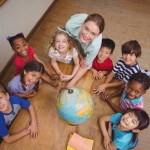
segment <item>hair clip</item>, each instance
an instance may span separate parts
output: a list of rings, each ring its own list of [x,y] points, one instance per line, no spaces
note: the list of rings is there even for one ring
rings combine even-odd
[[[8,36],[6,38],[9,42],[9,39],[12,37]]]
[[[24,36],[23,32],[20,32],[19,34]]]
[[[70,36],[72,37],[72,35],[67,31],[58,27],[57,28],[58,30],[66,33]]]

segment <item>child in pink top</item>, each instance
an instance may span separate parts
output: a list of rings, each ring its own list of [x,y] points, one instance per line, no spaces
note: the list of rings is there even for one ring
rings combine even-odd
[[[113,65],[112,60],[108,57],[113,53],[115,46],[115,44],[113,40],[107,38],[102,40],[102,45],[97,56],[96,57],[93,62],[92,67],[90,70],[91,70],[93,75],[92,77],[95,79],[99,79],[103,77],[103,76],[108,74],[108,73],[112,71],[113,67]]]
[[[44,80],[49,84],[54,87],[56,87],[59,85],[56,82],[52,81],[49,79],[56,80],[57,78],[57,76],[56,75],[52,75],[48,69],[45,64],[37,55],[34,51],[34,49],[30,46],[29,46],[27,41],[24,36],[23,33],[20,33],[14,36],[10,37],[7,38],[11,46],[13,51],[16,53],[14,58],[15,70],[15,75],[21,74],[20,73],[21,69],[25,66],[26,63],[34,59],[39,62],[43,64],[44,66],[44,68],[46,72],[50,78],[50,79],[47,76],[43,75],[42,78]]]
[[[109,104],[114,111],[119,112],[124,112],[128,110],[129,109],[137,108],[139,109],[143,109],[144,105],[143,101],[143,97],[142,95],[146,93],[150,86],[150,80],[149,76],[148,76],[144,73],[139,72],[134,74],[130,77],[128,84],[127,82],[127,84],[124,89],[120,88],[120,90],[116,90],[118,91],[109,95],[105,93],[101,93],[101,96],[103,100]],[[118,106],[114,103],[112,102],[112,98],[121,95],[120,102],[120,106]]]

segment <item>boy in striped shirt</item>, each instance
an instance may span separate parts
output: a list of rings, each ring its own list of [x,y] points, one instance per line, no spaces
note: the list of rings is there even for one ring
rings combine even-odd
[[[100,85],[94,89],[94,93],[98,95],[98,94],[103,93],[105,92],[107,88],[117,87],[125,85],[125,83],[128,83],[130,76],[140,71],[140,69],[139,65],[137,61],[137,58],[141,56],[141,47],[137,41],[135,40],[130,40],[122,45],[122,58],[118,60],[118,61],[113,69],[109,75],[107,76],[105,82]]]

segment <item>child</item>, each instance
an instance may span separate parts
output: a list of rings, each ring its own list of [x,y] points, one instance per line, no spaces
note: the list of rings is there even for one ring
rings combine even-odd
[[[20,33],[14,36],[6,38],[9,42],[12,48],[12,49],[15,53],[14,61],[15,69],[15,75],[21,74],[20,73],[21,69],[25,66],[26,63],[34,59],[39,62],[43,64],[46,72],[52,80],[53,79],[57,79],[57,76],[53,74],[54,75],[50,74],[50,72],[44,63],[37,55],[34,51],[34,49],[30,46],[29,46],[27,41],[24,36],[23,33]],[[56,87],[59,85],[55,82],[53,82],[48,78],[46,78],[48,77],[44,75],[42,76],[43,80],[44,80],[52,86]]]
[[[124,114],[124,115],[120,113],[114,114],[110,116],[104,116],[99,119],[99,123],[104,137],[103,144],[106,149],[113,149],[126,150],[134,148],[137,145],[138,141],[138,133],[142,130],[148,127],[150,119],[149,118],[148,114],[143,110],[138,109],[134,109],[130,111]],[[112,132],[113,134],[110,136],[106,128],[106,122],[111,122],[112,124]],[[112,136],[112,140],[111,137],[111,136]]]
[[[113,53],[115,46],[115,44],[113,40],[106,38],[107,39],[102,39],[102,44],[98,54],[94,60],[92,66],[93,67],[89,70],[91,70],[93,75],[92,74],[92,78],[96,79],[100,79],[101,78],[105,75],[106,75],[110,72],[111,72],[113,68],[113,64],[111,59],[108,57]]]
[[[44,68],[43,64],[40,63],[34,60],[33,61],[29,61],[23,68],[20,74],[14,77],[8,84],[7,89],[11,94],[19,96],[24,98],[33,97],[36,93],[38,90],[39,85],[40,81],[40,79],[42,75],[44,72]]]
[[[33,107],[28,100],[23,99],[17,96],[9,96],[9,95],[6,91],[2,85],[0,85],[0,136],[5,142],[10,143],[14,142],[18,140],[24,136],[28,134],[30,134],[32,138],[37,138],[38,134],[38,125],[36,116],[35,111]],[[21,108],[22,107],[29,110],[30,116],[31,119],[27,125],[27,127],[20,131],[16,133],[10,135],[7,127],[9,127]]]
[[[87,70],[91,68],[92,64],[92,63],[98,52],[101,46],[102,38],[102,33],[104,29],[105,23],[104,19],[101,15],[97,14],[89,14],[91,15],[83,14],[78,14],[71,16],[71,18],[67,21],[65,29],[68,31],[81,47],[81,49],[79,49],[79,56],[81,60],[80,63],[80,67],[79,69],[72,80],[68,83],[67,82],[66,88],[68,88],[74,86],[79,79],[87,72]]]
[[[79,67],[79,59],[77,50],[73,47],[73,42],[72,44],[71,38],[65,30],[59,29],[59,31],[57,31],[55,35],[51,46],[48,54],[51,59],[50,60],[52,66],[58,75],[60,80],[63,81],[67,81],[73,78],[77,71],[78,71]],[[74,67],[71,75],[65,74],[61,71],[57,63],[57,61],[62,62],[68,64],[72,62],[73,59],[73,61],[75,66]]]
[[[146,90],[148,90],[150,86],[150,78],[144,73],[138,72],[140,73],[136,73],[131,76],[128,83],[123,92],[120,101],[120,107],[116,106],[112,101],[112,98],[117,96],[123,91],[121,90],[120,90],[110,95],[108,95],[102,94],[102,99],[108,103],[116,112],[123,112],[127,110],[127,109],[131,109],[136,108],[143,109],[143,99],[142,95],[146,93]]]
[[[108,88],[114,87],[118,87],[124,85],[128,82],[131,75],[140,71],[140,68],[138,63],[137,62],[137,58],[140,57],[141,53],[141,47],[137,41],[135,40],[130,40],[122,45],[122,58],[119,60],[118,61],[112,71],[106,78],[106,79],[103,84],[99,85],[98,87],[94,89],[94,93],[98,95],[99,93],[104,92]],[[114,78],[114,80],[112,79]],[[113,80],[113,83],[112,81]]]

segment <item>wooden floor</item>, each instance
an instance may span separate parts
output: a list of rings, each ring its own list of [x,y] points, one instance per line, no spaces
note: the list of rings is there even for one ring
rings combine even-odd
[[[116,43],[116,47],[113,55],[112,56],[114,63],[121,57],[120,49],[122,44],[127,41],[132,39],[136,39],[141,44],[142,48],[142,56],[139,60],[139,62],[143,68],[150,70],[150,44],[149,40],[150,32],[150,1],[148,0],[88,0],[58,0],[54,6],[48,13],[44,20],[40,25],[38,29],[34,32],[30,39],[29,43],[33,46],[40,58],[47,63],[49,68],[52,70],[51,66],[50,66],[47,53],[47,47],[52,36],[58,27],[64,28],[66,22],[71,15],[78,13],[99,13],[105,18],[106,26],[102,37],[108,37],[113,39]],[[10,150],[14,149],[19,150],[66,150],[66,146],[69,138],[69,134],[75,131],[82,136],[89,138],[94,140],[93,150],[103,150],[102,141],[102,135],[97,122],[99,116],[106,115],[114,113],[109,106],[105,103],[99,100],[99,97],[93,94],[93,89],[96,85],[103,81],[93,81],[91,78],[91,72],[88,72],[78,83],[77,85],[85,89],[93,95],[94,101],[94,111],[92,117],[86,122],[78,126],[78,128],[69,125],[60,118],[57,113],[55,104],[59,90],[65,83],[59,82],[59,88],[57,89],[52,88],[51,86],[43,82],[38,93],[35,97],[29,99],[34,106],[36,110],[38,118],[40,131],[38,139],[32,139],[28,136],[27,136],[16,142],[12,144],[7,144],[3,141],[0,146],[0,150]],[[18,131],[24,127],[29,119],[28,111],[22,110],[17,117],[10,129],[10,134]],[[149,150],[150,148],[149,138],[150,134],[150,127],[146,130],[141,132],[139,138],[139,144],[135,150]],[[13,65],[11,65],[3,78],[1,79],[5,85],[6,85],[13,75]],[[150,90],[144,95],[145,101],[145,110],[150,114]],[[70,72],[72,68],[71,66],[60,64],[61,69],[65,72]],[[118,99],[115,99],[117,104]]]

